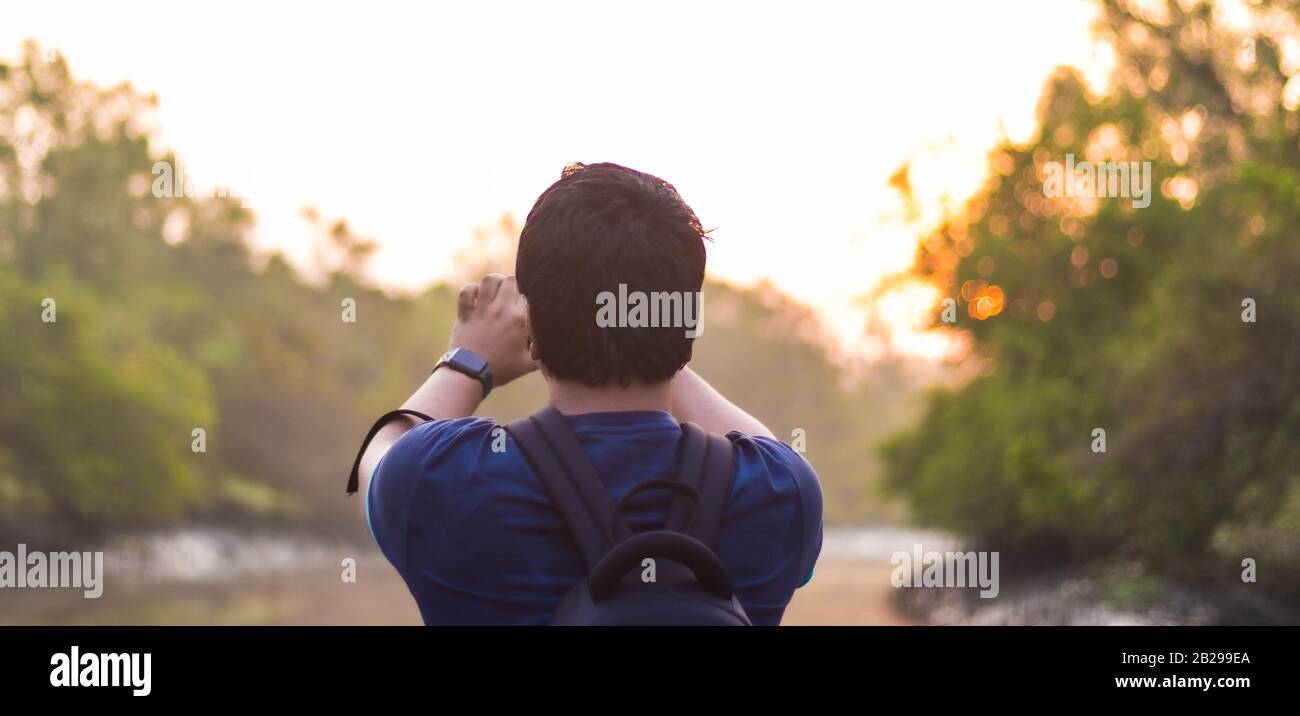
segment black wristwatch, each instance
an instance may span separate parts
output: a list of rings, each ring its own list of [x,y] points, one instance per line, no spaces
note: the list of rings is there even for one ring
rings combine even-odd
[[[493,386],[493,377],[486,359],[465,348],[459,347],[450,350],[442,356],[433,369],[433,373],[445,366],[463,374],[477,379],[481,383],[483,390],[483,397],[486,398]]]

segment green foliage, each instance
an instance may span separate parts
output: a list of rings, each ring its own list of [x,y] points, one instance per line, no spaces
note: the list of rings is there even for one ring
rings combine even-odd
[[[1108,93],[1094,98],[1074,72],[1062,70],[1048,83],[1040,104],[1041,131],[1027,146],[1002,145],[990,157],[991,178],[985,190],[919,249],[916,268],[956,296],[966,287],[970,298],[987,282],[1005,292],[1005,311],[984,320],[961,316],[982,374],[961,389],[933,395],[920,426],[892,440],[884,450],[889,490],[904,496],[919,519],[987,539],[1005,549],[1054,544],[1081,558],[1136,558],[1161,573],[1236,578],[1242,558],[1253,557],[1273,576],[1267,589],[1300,592],[1300,539],[1295,508],[1300,479],[1300,294],[1294,288],[1300,272],[1300,115],[1282,104],[1288,78],[1278,48],[1296,39],[1295,9],[1260,4],[1253,63],[1241,60],[1242,38],[1217,25],[1208,7],[1163,3],[1142,15],[1120,2],[1104,2],[1100,34],[1117,48],[1118,65]],[[1136,210],[1126,198],[1103,198],[1094,203],[1044,196],[1043,165],[1069,154],[1083,158],[1152,162],[1152,203]],[[1107,430],[1107,452],[1096,454],[1090,449],[1094,427]],[[1257,302],[1257,322],[1241,320],[1246,297]]]

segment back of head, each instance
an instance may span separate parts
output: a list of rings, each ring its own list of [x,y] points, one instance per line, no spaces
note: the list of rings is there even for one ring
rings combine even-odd
[[[657,177],[612,163],[590,164],[571,164],[534,204],[521,233],[515,271],[520,291],[528,300],[530,321],[543,367],[552,378],[595,386],[652,383],[668,380],[690,360],[693,340],[677,321],[655,321],[659,325],[604,326],[597,318],[601,295],[670,295],[695,301],[704,279],[706,236],[696,215],[672,185]]]

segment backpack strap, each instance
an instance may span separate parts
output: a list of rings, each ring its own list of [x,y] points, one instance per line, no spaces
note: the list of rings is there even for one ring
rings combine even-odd
[[[733,446],[727,437],[708,433],[697,425],[687,422],[682,424],[683,436],[679,449],[677,480],[695,491],[698,495],[693,511],[683,500],[676,500],[670,509],[666,529],[684,532],[713,549],[722,514],[730,495],[733,482]]]
[[[506,426],[528,462],[543,483],[554,505],[561,514],[581,552],[589,572],[614,544],[631,535],[631,530],[617,513],[614,503],[563,415],[550,406],[531,416],[515,421]]]
[[[687,429],[688,423],[681,423],[682,434],[680,438],[675,459],[674,480],[680,482],[696,492],[696,498],[692,500],[674,499],[670,504],[664,528],[671,531],[684,532],[688,524],[699,509],[699,498],[698,491],[707,444],[707,434],[700,430]]]

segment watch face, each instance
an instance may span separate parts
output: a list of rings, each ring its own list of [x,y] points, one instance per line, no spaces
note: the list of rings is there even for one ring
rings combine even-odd
[[[452,362],[476,374],[481,373],[487,366],[487,361],[480,356],[464,348],[460,348],[455,351],[450,360]]]

